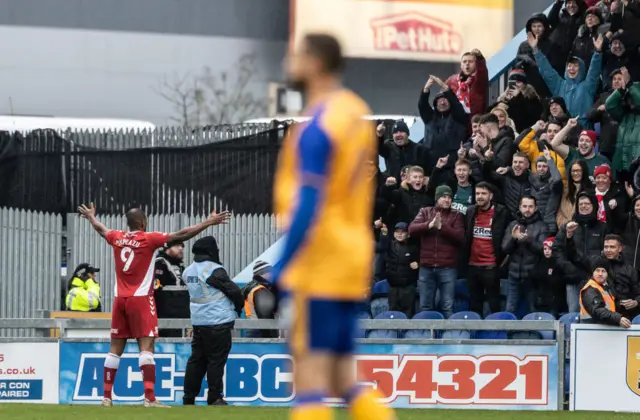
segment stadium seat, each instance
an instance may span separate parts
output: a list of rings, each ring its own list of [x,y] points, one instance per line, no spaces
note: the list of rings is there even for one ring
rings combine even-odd
[[[478,330],[475,334],[475,339],[483,339],[504,340],[508,339],[508,332],[505,330],[494,331],[484,330]],[[484,319],[489,321],[494,320],[509,321],[513,321],[518,320],[514,314],[507,312],[496,312],[498,313],[493,313],[488,316]]]
[[[402,338],[437,338],[439,335],[439,331],[435,330],[433,336],[431,330],[426,329],[424,330],[406,330]],[[440,313],[435,311],[422,311],[413,316],[412,320],[443,320],[444,316]]]
[[[371,302],[370,307],[371,314],[374,318],[383,313],[389,311],[388,297],[389,289],[389,285],[386,279],[376,283],[375,283],[372,289],[372,298]]]
[[[366,330],[363,329],[359,327],[356,330],[355,338],[359,339],[361,338],[365,338],[366,336]],[[358,318],[359,320],[364,319],[371,319],[370,313],[366,312],[362,312],[358,314]]]
[[[464,330],[447,330],[443,332],[442,337],[444,339],[468,339],[472,337],[472,331]],[[450,320],[481,320],[482,318],[477,313],[469,311],[464,311],[455,313],[450,317]]]
[[[632,320],[632,324],[636,325],[640,325],[640,315],[637,316],[633,318],[635,319]]]
[[[538,321],[545,320],[554,321],[556,320],[555,316],[549,313],[541,312],[534,312],[527,315],[523,318],[523,321]],[[542,339],[547,340],[555,340],[555,331],[538,331]]]
[[[387,339],[395,339],[400,337],[401,330],[375,329],[369,331],[367,335],[368,338]],[[404,313],[396,311],[388,311],[378,315],[373,319],[379,320],[402,319],[408,319]]]
[[[470,309],[469,302],[470,296],[468,288],[466,279],[457,279],[455,283],[455,292],[453,308],[454,313],[467,311]]]
[[[565,314],[558,319],[564,325],[565,329],[565,359],[569,361],[570,355],[571,324],[579,322],[579,313],[575,312]]]

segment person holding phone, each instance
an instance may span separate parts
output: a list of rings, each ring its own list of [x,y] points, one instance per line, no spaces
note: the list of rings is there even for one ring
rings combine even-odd
[[[527,83],[527,77],[523,69],[512,69],[509,74],[507,89],[498,99],[498,103],[505,103],[508,107],[508,112],[516,127],[516,132],[522,132],[536,123],[541,117],[543,110],[542,101],[535,88]]]

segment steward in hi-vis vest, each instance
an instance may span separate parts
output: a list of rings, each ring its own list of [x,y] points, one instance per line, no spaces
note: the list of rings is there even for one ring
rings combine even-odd
[[[592,264],[593,272],[592,280],[591,278],[580,292],[580,323],[605,324],[619,326],[626,328],[631,327],[631,322],[620,314],[616,312],[616,307],[615,296],[613,295],[607,282],[608,274],[610,267],[609,261],[604,258],[596,258]]]

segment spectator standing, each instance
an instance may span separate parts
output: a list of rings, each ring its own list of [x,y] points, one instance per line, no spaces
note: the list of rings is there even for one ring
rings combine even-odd
[[[485,179],[495,184],[503,191],[505,204],[511,213],[512,217],[516,218],[519,211],[520,203],[520,199],[524,196],[531,195],[531,189],[529,165],[529,161],[526,154],[522,152],[516,152],[513,156],[511,167],[502,167],[495,169],[492,159],[488,159],[483,166],[483,174]]]
[[[631,200],[631,204],[630,209],[625,226],[621,234],[623,241],[623,256],[626,263],[634,267],[636,271],[640,271],[640,195],[634,195],[635,193],[632,187],[627,184],[626,188],[628,195]]]
[[[562,127],[557,122],[550,122],[545,133],[536,140],[537,133],[543,132],[545,128],[545,123],[540,120],[529,129],[524,130],[515,141],[518,149],[526,154],[530,162],[536,162],[540,157],[544,157],[544,150],[552,147],[550,142]],[[564,159],[558,155],[556,151],[550,151],[550,155],[554,161],[556,167],[560,173],[562,181],[566,182],[566,171]],[[537,164],[531,168],[534,174],[537,173]]]
[[[455,295],[455,282],[457,278],[457,270],[459,250],[463,243],[465,235],[463,215],[451,208],[453,193],[450,187],[446,185],[436,187],[435,197],[436,201],[435,207],[422,208],[417,216],[408,228],[411,236],[420,239],[420,266],[418,284],[420,299],[420,306],[422,311],[434,310],[436,291],[440,291],[441,310],[447,319],[453,314],[453,303]]]
[[[547,225],[547,232],[552,235],[555,235],[557,231],[556,216],[562,197],[564,187],[560,173],[551,155],[551,152],[545,147],[543,156],[539,156],[535,161],[536,169],[536,173],[529,174],[529,179],[531,186],[531,194],[536,200],[536,206],[541,214],[543,219]]]
[[[465,153],[462,155],[459,149],[458,156],[459,159],[466,158],[471,164],[472,171],[471,174],[472,179],[476,182],[482,181],[482,159],[484,158],[484,154],[488,148],[488,142],[481,132],[480,127],[480,122],[482,118],[482,115],[476,115],[471,119],[472,125],[472,133],[469,139],[463,144]]]
[[[595,192],[598,203],[597,215],[598,221],[604,222],[608,225],[609,232],[617,233],[621,232],[626,221],[626,216],[628,201],[626,192],[617,185],[612,183],[612,173],[609,166],[603,165],[596,168],[594,172],[595,184],[596,185]]]
[[[563,195],[560,206],[557,213],[556,220],[558,227],[562,226],[571,221],[575,213],[578,194],[583,191],[588,191],[593,190],[594,186],[589,176],[589,171],[585,160],[576,160],[568,167],[569,181],[566,188],[564,188]]]
[[[400,187],[391,192],[391,201],[392,207],[390,210],[389,221],[386,225],[393,226],[398,222],[411,223],[418,213],[421,208],[433,205],[433,198],[428,194],[425,182],[424,170],[418,166],[414,166],[409,169],[406,180],[401,183]]]
[[[606,224],[597,220],[597,199],[591,190],[578,193],[577,208],[574,220],[560,227],[553,246],[553,252],[557,259],[557,262],[567,281],[566,291],[568,308],[570,312],[579,312],[579,291],[588,280],[591,272],[590,261],[601,255],[605,237],[608,232]]]
[[[535,88],[531,85],[527,84],[527,74],[521,69],[514,69],[510,71],[508,78],[508,87],[498,100],[508,106],[509,114],[515,125],[515,131],[519,133],[531,126],[539,119],[542,114],[542,102]]]
[[[605,53],[603,58],[602,79],[605,90],[611,89],[611,74],[618,69],[626,68],[631,80],[636,81],[640,80],[640,54],[636,49],[629,47],[628,49],[625,44],[630,44],[629,37],[622,33],[617,33],[611,37],[609,47]]]
[[[619,127],[618,121],[616,121],[606,109],[606,100],[618,89],[624,90],[626,86],[626,81],[622,69],[615,69],[609,77],[612,81],[610,89],[606,90],[600,94],[594,105],[587,115],[588,118],[591,123],[600,123],[600,135],[598,147],[598,151],[610,161],[612,160],[617,142]]]
[[[389,286],[389,293],[388,298],[389,306],[389,310],[402,312],[409,318],[413,317],[415,311],[416,295],[416,288],[418,276],[418,271],[419,249],[409,240],[408,223],[401,222],[396,224],[393,235],[393,239],[390,239],[388,234],[384,233],[382,237],[381,248],[385,256],[387,279]]]
[[[96,274],[101,270],[86,263],[81,263],[74,271],[68,283],[68,292],[65,298],[65,302],[66,310],[80,312],[101,312],[101,300],[100,287],[96,280]]]
[[[567,63],[564,79],[552,68],[547,58],[537,47],[537,39],[529,32],[527,40],[534,51],[534,55],[541,75],[553,95],[563,97],[566,102],[569,114],[578,117],[579,121],[583,126],[587,123],[586,114],[593,104],[601,72],[603,37],[599,36],[594,42],[595,49],[588,72],[584,63],[579,57],[570,57]]]
[[[549,38],[552,31],[547,16],[543,13],[536,13],[526,22],[526,33],[532,32],[538,40],[538,46],[545,56],[549,57],[552,67],[559,73],[564,70],[565,62],[565,57],[562,57],[555,53],[555,47]],[[515,67],[523,70],[525,73],[529,82],[541,97],[548,97],[552,95],[540,74],[535,60],[533,50],[526,40],[520,44],[517,53]],[[534,123],[526,124],[529,126]]]
[[[515,150],[514,145],[514,139],[513,130],[506,128],[500,129],[498,117],[492,114],[485,114],[480,121],[480,132],[487,142],[487,148],[485,152],[485,160],[493,160],[496,167],[508,166],[511,162],[511,158]],[[490,150],[489,157],[486,155]]]
[[[395,122],[392,128],[392,139],[385,140],[384,136],[386,131],[385,123],[380,123],[377,127],[376,132],[378,139],[378,152],[385,160],[388,175],[400,180],[401,174],[401,169],[405,166],[409,165],[414,166],[424,166],[427,160],[426,151],[423,146],[414,142],[409,139],[409,129],[407,125],[404,121],[400,120]]]
[[[482,315],[484,311],[485,294],[491,313],[499,312],[501,308],[500,299],[500,281],[499,270],[506,256],[502,251],[502,244],[507,226],[511,220],[510,214],[506,207],[493,201],[493,193],[492,186],[485,182],[481,182],[476,185],[475,196],[476,204],[468,207],[465,219],[465,236],[463,260],[469,262],[467,281],[470,294],[470,310]]]
[[[252,280],[244,286],[241,290],[244,301],[244,311],[247,319],[275,319],[275,314],[274,310],[276,307],[275,296],[271,290],[271,278],[273,269],[271,265],[264,261],[259,260],[254,263]],[[253,338],[278,338],[278,330],[273,329],[269,330],[261,330],[251,329],[245,331],[246,337]]]
[[[553,254],[553,247],[554,237],[549,237],[543,243],[543,257],[534,268],[529,278],[529,287],[531,288],[533,296],[533,304],[535,312],[547,312],[552,314],[557,318],[559,314],[566,311],[566,285],[565,280]]]
[[[562,129],[567,123],[571,116],[569,113],[565,100],[559,96],[553,96],[548,101],[548,107],[544,109],[543,115],[542,119],[551,125],[552,122],[556,124]],[[579,134],[583,131],[583,126],[578,122],[575,127],[573,125],[564,141],[564,143],[572,147],[576,147],[578,143]]]
[[[640,83],[635,82],[626,89],[622,88],[615,91],[610,95],[605,104],[606,110],[611,116],[615,120],[619,122],[618,132],[612,167],[614,171],[623,171],[630,167],[634,158],[640,156]]]
[[[543,255],[543,243],[548,236],[546,224],[537,210],[535,197],[530,196],[524,196],[520,199],[518,218],[508,225],[502,245],[503,253],[510,256],[506,306],[505,310],[512,313],[516,313],[522,296],[526,298],[530,312],[534,311],[534,297],[529,278],[533,270]]]
[[[554,52],[565,61],[569,55],[580,26],[584,20],[584,16],[587,6],[584,0],[568,0],[564,1],[564,9],[562,9],[563,0],[556,0],[549,14],[548,18],[553,31],[550,37],[551,41],[556,48]]]
[[[640,43],[640,3],[636,0],[613,0],[611,3],[611,12],[610,16],[611,24],[610,31],[615,34],[620,33],[620,32],[626,35],[629,41],[629,48],[636,49]]]
[[[630,320],[617,313],[615,299],[608,283],[610,264],[605,258],[597,257],[592,264],[593,269],[591,278],[580,292],[580,323],[602,324],[618,326],[625,328],[630,328],[631,324]]]
[[[475,197],[474,187],[475,183],[471,177],[471,163],[467,160],[463,158],[459,159],[455,164],[454,174],[453,176],[448,172],[444,170],[448,156],[439,159],[433,171],[430,179],[429,188],[434,190],[434,197],[436,188],[441,185],[448,185],[453,192],[452,209],[458,211],[464,216],[466,213],[468,206],[474,203]],[[462,146],[457,154],[464,156],[466,150]]]
[[[190,302],[187,288],[182,276],[185,267],[183,263],[184,257],[184,242],[177,242],[166,244],[155,260],[154,274],[155,284],[154,297],[156,304],[158,319],[187,319],[190,317],[189,306]],[[180,329],[160,329],[158,332],[159,337],[182,337],[184,332]]]
[[[570,167],[575,160],[580,159],[585,161],[589,170],[589,176],[592,177],[595,170],[598,166],[606,165],[610,166],[608,159],[595,151],[597,133],[592,130],[583,130],[579,137],[577,147],[570,147],[563,143],[572,128],[577,125],[577,119],[573,118],[568,121],[566,126],[556,135],[551,143],[552,147],[561,157],[565,159],[565,166]]]
[[[489,77],[485,58],[477,48],[469,52],[464,53],[461,59],[461,71],[457,74],[452,75],[447,79],[446,84],[457,97],[470,119],[475,115],[483,113],[487,105],[488,101]],[[471,127],[469,123],[468,130],[471,133]]]
[[[498,125],[500,130],[506,128],[511,129],[513,138],[517,135],[515,128],[515,124],[509,116],[508,110],[508,106],[503,103],[498,103],[491,109],[490,113],[494,115],[498,118]]]
[[[604,36],[607,31],[609,25],[602,25],[604,21],[599,8],[595,7],[591,7],[586,10],[584,17],[584,23],[579,28],[571,50],[571,55],[578,57],[586,64],[588,70],[590,61],[594,51],[594,42],[600,35]]]
[[[450,156],[448,169],[452,168],[457,152],[460,143],[464,142],[467,137],[467,115],[463,107],[454,94],[440,79],[434,76],[430,76],[421,93],[418,103],[418,109],[422,120],[425,126],[424,138],[422,144],[428,155],[428,160],[424,169],[429,170],[435,167],[438,158],[446,155]],[[444,90],[434,96],[433,103],[429,104],[430,90],[435,82]]]
[[[617,310],[623,316],[631,320],[636,316],[640,314],[640,283],[638,279],[638,274],[635,268],[625,262],[622,256],[623,246],[623,239],[617,235],[610,234],[605,237],[603,254],[610,264],[609,277],[608,282],[618,303]]]

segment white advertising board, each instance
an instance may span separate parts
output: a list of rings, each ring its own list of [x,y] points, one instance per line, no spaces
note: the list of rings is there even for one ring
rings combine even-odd
[[[10,343],[0,342],[0,403],[43,403],[58,404],[59,400],[59,344],[51,342],[34,342]]]
[[[290,31],[294,46],[308,32],[327,32],[337,37],[341,42],[346,56],[363,58],[458,62],[463,52],[478,48],[488,58],[502,48],[513,36],[513,0],[296,0],[292,7],[292,26]]]
[[[640,325],[633,325],[631,329],[626,329],[601,325],[573,324],[571,331],[570,401],[570,410],[609,411],[619,411],[640,412]]]

